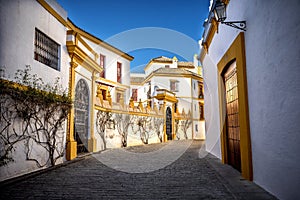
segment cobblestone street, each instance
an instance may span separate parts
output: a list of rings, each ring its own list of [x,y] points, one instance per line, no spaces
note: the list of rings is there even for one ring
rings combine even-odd
[[[1,199],[16,199],[20,198],[31,199],[132,199],[275,199],[274,197],[253,183],[243,179],[237,171],[227,165],[222,165],[219,160],[211,155],[209,155],[204,158],[199,158],[199,150],[203,142],[201,141],[193,141],[188,149],[176,161],[165,167],[148,173],[128,173],[110,168],[100,162],[97,158],[97,154],[101,154],[114,150],[109,150],[95,154],[95,156],[89,155],[65,165],[60,166],[42,173],[21,178],[12,181],[1,183]],[[167,144],[152,144],[147,146],[129,147],[125,150],[141,154],[156,151],[164,147]],[[181,144],[181,141],[173,141],[173,143]],[[121,157],[112,159],[123,159]],[[172,148],[177,147],[174,144]],[[126,161],[131,163],[131,160]]]

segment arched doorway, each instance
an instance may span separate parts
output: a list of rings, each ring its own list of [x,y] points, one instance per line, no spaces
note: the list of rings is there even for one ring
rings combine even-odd
[[[75,93],[75,100],[74,104],[75,112],[75,125],[74,136],[77,143],[77,151],[78,155],[79,153],[88,152],[87,148],[88,142],[88,134],[89,126],[88,128],[89,116],[89,89],[87,84],[85,80],[84,79],[80,79],[77,84],[76,86]]]
[[[239,171],[241,171],[241,164],[240,141],[240,130],[239,113],[238,90],[237,77],[236,62],[234,61],[228,68],[224,70],[224,74],[223,77],[225,85],[225,91],[226,113],[226,140],[227,148],[228,164],[232,165],[235,168]]]
[[[172,140],[172,112],[170,107],[167,107],[166,112],[166,130],[167,140]]]

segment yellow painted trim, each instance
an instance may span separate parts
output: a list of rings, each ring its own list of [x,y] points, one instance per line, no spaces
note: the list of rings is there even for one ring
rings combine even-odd
[[[172,76],[169,75],[171,74],[165,73],[154,73],[152,72],[151,74],[146,77],[146,79],[141,83],[144,84],[149,81],[149,80],[155,76],[164,77],[171,77],[169,78],[175,77],[188,78],[192,78],[199,81],[203,82],[203,78],[198,75],[194,74],[172,74]]]
[[[175,129],[175,115],[174,117],[175,111],[175,103],[173,103],[172,106],[172,140],[174,140],[176,136]],[[174,57],[177,59],[175,56]]]
[[[68,115],[67,132],[67,141],[66,158],[67,160],[71,160],[77,157],[77,143],[74,139],[74,118],[75,112],[74,107],[73,105]],[[75,69],[78,65],[77,63],[71,62],[70,63],[69,82],[69,94],[72,100],[73,101],[74,101],[75,95]]]
[[[127,59],[130,61],[131,61],[135,58],[131,56],[107,43],[96,37],[86,32],[79,28],[75,25],[69,20],[68,19],[66,20],[60,15],[44,0],[37,0],[38,3],[44,8],[54,17],[63,25],[79,33],[83,36],[95,43]]]
[[[165,143],[167,141],[166,126],[166,103],[164,100],[163,105],[163,114],[164,120],[163,135],[164,135],[163,140]]]
[[[230,0],[222,0],[225,5],[229,5],[228,4]]]
[[[96,63],[94,59],[93,59],[84,52],[81,48],[76,45],[68,43],[67,44],[67,49],[71,58],[74,61],[80,65],[84,67],[91,72],[92,72],[95,70],[100,73],[103,69],[98,63]]]
[[[224,69],[228,64],[234,60],[236,61],[237,75],[238,91],[239,99],[238,97],[239,109],[240,137],[241,164],[242,177],[252,181],[253,177],[252,160],[251,141],[249,123],[248,99],[247,88],[246,63],[244,34],[242,31],[236,38],[227,51],[220,60],[218,64],[219,80],[219,85],[220,115],[221,118],[226,115],[221,111],[225,110],[224,106],[224,88],[221,81],[223,81],[221,76]],[[220,124],[224,124],[221,131],[221,144],[222,156],[223,162],[227,163],[228,162],[226,157],[227,153],[226,140],[226,123],[223,123],[225,119],[220,119],[222,123]]]
[[[94,43],[99,45],[113,52],[130,61],[131,61],[135,58],[133,57],[111,45],[87,32],[86,32],[78,27],[69,20],[67,20],[67,26],[71,29],[77,32],[78,33],[82,36]]]
[[[125,110],[119,110],[111,108],[105,108],[100,106],[96,104],[95,105],[95,109],[98,110],[107,112],[111,112],[119,114],[126,114],[142,116],[146,116],[162,118],[165,116],[159,114],[159,113],[154,114],[142,112],[129,111]]]
[[[54,17],[59,21],[62,25],[67,26],[67,21],[62,17],[44,0],[37,0],[38,3],[45,9]]]
[[[130,85],[133,86],[131,85],[138,86],[143,86],[145,84],[139,83],[135,83],[131,82]]]
[[[204,60],[204,59],[207,54],[208,50],[205,50],[204,45],[202,49],[201,48],[200,57],[200,61],[202,65]]]
[[[153,61],[151,60],[152,61],[148,62],[149,63],[145,66],[144,71],[148,70],[148,68],[149,68],[152,63],[153,65]]]
[[[91,77],[90,77],[83,73],[81,71],[76,69],[75,71],[76,75],[80,75],[81,76],[87,80],[91,81],[92,80]]]
[[[107,79],[100,77],[97,79],[102,82],[107,83],[116,87],[126,88],[130,88],[130,86],[122,84],[118,82],[117,82]]]
[[[207,54],[208,52],[208,50],[214,36],[217,31],[218,33],[218,23],[215,18],[212,18],[211,21],[211,23],[208,34],[204,41],[203,41],[202,45],[206,52]]]
[[[161,100],[165,100],[172,103],[177,103],[178,101],[176,97],[173,97],[168,95],[162,94],[157,94],[159,95],[155,96],[156,99]]]
[[[194,109],[194,102],[192,98],[191,105],[191,119],[194,115],[193,116]],[[192,125],[191,123],[192,127],[192,139],[194,139],[194,122],[192,119]],[[192,95],[193,93],[193,81],[191,78],[190,82],[191,88],[190,86],[191,92]]]
[[[145,66],[144,71],[146,71],[151,65],[155,63],[162,64],[169,63],[167,64],[171,64],[174,62],[172,61],[156,61],[150,60],[152,61],[148,62],[149,63]]]
[[[75,37],[79,39],[77,40],[85,47],[93,54],[95,58],[94,57],[95,62],[98,55],[88,44],[84,41],[80,35],[78,35]]]
[[[126,90],[126,88],[124,88],[116,87],[116,91],[124,93]]]
[[[90,114],[90,137],[88,141],[88,148],[89,152],[95,152],[97,149],[97,141],[94,134],[94,122],[95,124],[94,117],[95,103],[96,93],[96,89],[97,89],[95,85],[96,73],[98,72],[94,71],[92,74],[92,79],[91,84],[92,82],[91,91],[91,97]]]

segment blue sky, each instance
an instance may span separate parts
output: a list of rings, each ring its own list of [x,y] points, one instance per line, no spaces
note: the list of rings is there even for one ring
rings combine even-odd
[[[202,35],[203,29],[203,21],[208,17],[209,0],[153,0],[149,1],[145,0],[133,0],[129,1],[119,0],[71,0],[57,0],[60,5],[68,12],[68,16],[77,26],[101,39],[106,41],[136,58],[131,63],[131,72],[142,72],[142,70],[151,58],[162,56],[172,57],[175,55],[181,60],[186,60],[191,61],[194,54],[198,52],[197,44]]]

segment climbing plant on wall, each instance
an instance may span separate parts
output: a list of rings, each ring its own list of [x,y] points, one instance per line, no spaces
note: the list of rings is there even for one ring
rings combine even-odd
[[[14,81],[7,80],[1,77],[0,82],[0,102],[1,112],[0,121],[1,125],[0,134],[0,166],[4,165],[13,160],[14,155],[14,151],[19,144],[23,141],[25,152],[25,159],[36,163],[38,167],[41,167],[49,165],[53,166],[59,158],[63,157],[64,153],[65,130],[64,125],[73,102],[59,83],[59,78],[52,84],[46,84],[36,74],[32,75],[30,66],[26,66],[25,70],[17,70]]]

